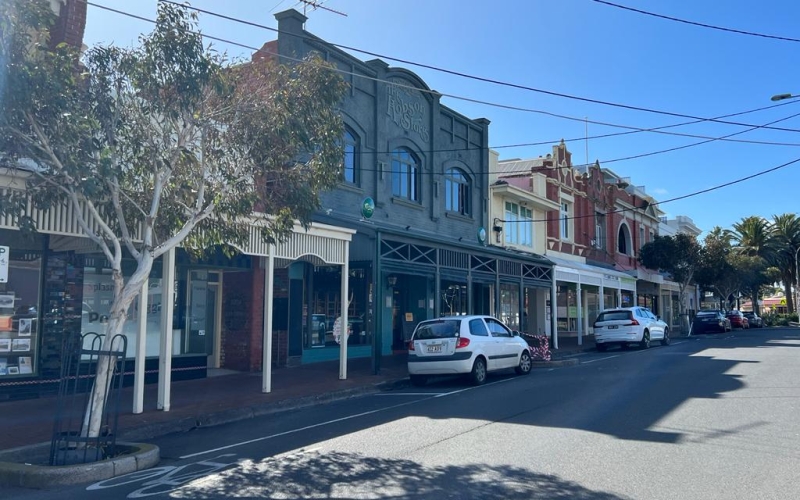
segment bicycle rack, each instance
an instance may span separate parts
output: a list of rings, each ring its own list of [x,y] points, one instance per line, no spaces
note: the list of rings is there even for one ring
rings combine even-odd
[[[105,335],[94,332],[89,332],[83,335],[69,335],[63,343],[61,372],[50,454],[50,465],[65,465],[95,462],[115,455],[115,450],[121,391],[123,383],[127,346],[127,338],[122,335],[115,335],[111,340],[108,350],[103,350]],[[100,410],[102,425],[97,437],[83,436],[84,417],[89,422],[94,416],[94,389],[99,361],[104,357],[109,357],[112,364],[105,402]]]

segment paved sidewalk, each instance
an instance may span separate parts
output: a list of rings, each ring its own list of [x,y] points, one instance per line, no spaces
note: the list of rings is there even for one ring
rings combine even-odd
[[[150,384],[145,387],[145,412],[137,415],[132,414],[132,387],[123,388],[119,422],[119,435],[121,439],[131,440],[144,439],[173,432],[186,431],[194,427],[212,425],[377,391],[388,385],[408,381],[406,354],[382,357],[380,375],[372,375],[371,358],[349,360],[347,380],[338,380],[338,361],[317,363],[288,368],[273,369],[272,392],[268,394],[261,393],[261,373],[236,373],[186,381],[173,382],[171,388],[171,410],[167,412],[156,410],[157,384]],[[0,403],[0,450],[50,441],[57,398],[51,397]],[[576,337],[559,338],[559,349],[551,351],[554,360],[570,357],[583,351],[595,349],[592,337],[583,339],[583,346],[578,346]]]

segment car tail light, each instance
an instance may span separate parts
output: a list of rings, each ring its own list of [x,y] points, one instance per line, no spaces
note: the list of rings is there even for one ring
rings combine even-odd
[[[470,340],[469,338],[459,337],[458,340],[456,347],[457,349],[466,347],[470,344]]]
[[[637,320],[633,319],[631,319],[631,321],[629,325],[627,326],[639,326],[640,324]]]
[[[413,351],[415,350],[414,343],[413,341],[409,341],[408,344],[408,349],[409,351]]]

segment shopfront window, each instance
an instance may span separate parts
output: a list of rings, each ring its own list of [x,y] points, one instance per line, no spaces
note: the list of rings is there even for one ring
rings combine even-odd
[[[83,281],[83,300],[81,314],[81,334],[92,333],[105,334],[113,300],[113,281],[111,269],[106,259],[100,255],[91,255],[84,258]],[[161,324],[162,292],[161,267],[159,261],[154,266],[149,279],[148,294],[146,336],[146,357],[155,357],[159,355]],[[138,329],[139,296],[131,304],[122,332],[127,339],[127,357],[133,358],[135,354],[135,347]],[[133,273],[133,262],[124,262],[123,273],[126,279]],[[175,354],[182,352],[178,349]]]
[[[341,266],[316,266],[313,273],[313,295],[311,321],[306,330],[303,343],[305,348],[321,348],[338,346],[334,333],[334,324],[341,315]],[[355,265],[349,269],[348,285],[350,294],[348,301],[348,314],[349,336],[348,345],[370,345],[372,341],[372,333],[367,324],[367,302],[369,295],[371,283],[370,269],[365,265]]]
[[[499,319],[512,330],[520,330],[520,287],[516,284],[501,284],[500,289],[500,315]]]
[[[558,285],[557,290],[557,314],[558,330],[565,331],[573,332],[577,331],[577,298],[575,285],[568,285]]]
[[[468,290],[466,282],[447,281],[443,280],[440,287],[441,295],[440,314],[443,316],[464,315],[468,314]]]
[[[41,238],[32,236],[25,237],[17,232],[7,231],[0,231],[0,381],[9,378],[35,375],[38,371],[38,354],[39,338],[41,330],[39,308],[43,242]]]

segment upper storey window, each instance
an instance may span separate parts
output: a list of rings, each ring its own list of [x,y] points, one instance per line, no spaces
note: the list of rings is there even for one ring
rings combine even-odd
[[[397,197],[404,198],[411,201],[420,202],[419,175],[419,163],[415,156],[408,150],[403,148],[392,151],[392,194]]]

